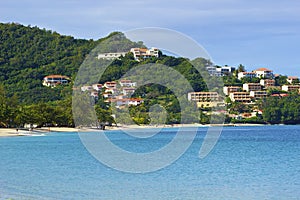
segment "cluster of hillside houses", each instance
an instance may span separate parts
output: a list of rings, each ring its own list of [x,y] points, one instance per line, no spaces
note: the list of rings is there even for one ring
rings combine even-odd
[[[135,91],[137,86],[136,82],[131,82],[133,81],[129,80],[124,79],[117,82],[115,81],[106,82],[102,85],[103,84],[97,84],[82,86],[81,89],[82,92],[89,92],[91,96],[98,100],[99,96],[100,95],[101,95],[106,99],[105,102],[111,103],[115,103],[116,108],[121,108],[124,106],[136,106],[144,102],[143,99],[139,98],[131,98],[131,96]]]
[[[246,83],[241,86],[223,86],[223,93],[233,102],[239,102],[245,104],[250,104],[255,102],[256,100],[264,98],[268,96],[267,89],[271,88],[287,92],[295,91],[300,92],[300,84],[293,84],[294,80],[299,80],[298,77],[290,76],[286,79],[288,84],[280,86],[275,86],[275,77],[279,75],[273,75],[273,71],[266,68],[260,68],[250,72],[242,72],[238,73],[238,79],[242,80],[241,79],[245,77],[253,78],[255,77],[260,78],[260,83]],[[188,94],[188,98],[189,100],[197,102],[198,107],[213,107],[223,102],[221,99],[219,94],[215,92],[193,92]],[[233,67],[210,67],[208,68],[210,75],[218,76],[222,76],[227,75],[231,73],[235,70]],[[286,96],[289,94],[273,94],[273,96]]]
[[[299,83],[298,77],[290,76],[286,79],[288,84],[280,86],[275,86],[275,77],[279,75],[274,75],[272,70],[265,68],[260,68],[249,72],[239,72],[237,75],[238,79],[247,78],[252,78],[256,77],[260,79],[260,83],[246,83],[241,86],[224,86],[223,91],[224,95],[228,97],[233,102],[239,102],[245,104],[253,104],[256,100],[264,98],[268,96],[267,89],[272,88],[288,92],[295,91],[300,92],[300,84],[293,84],[296,79]],[[135,106],[143,103],[143,99],[139,98],[129,98],[135,91],[137,86],[136,83],[129,80],[121,80],[117,82],[116,81],[106,82],[103,84],[97,84],[82,86],[81,89],[82,92],[89,92],[91,97],[98,98],[100,94],[105,98],[107,102],[114,103],[118,107],[134,105]],[[225,104],[224,99],[216,92],[192,92],[187,94],[189,100],[196,102],[199,108],[209,108]],[[129,51],[133,54],[135,60],[145,59],[151,57],[159,57],[159,50],[155,48],[146,49],[142,48],[133,48]],[[66,84],[70,81],[69,77],[58,75],[49,75],[44,78],[43,82],[43,86],[54,87],[60,84]],[[211,76],[226,76],[230,75],[235,71],[235,67],[224,66],[222,67],[210,66],[206,69]],[[126,55],[127,52],[119,52],[115,53],[108,53],[98,54],[98,59],[102,59],[113,60]],[[289,95],[282,93],[280,94],[274,94],[272,95],[281,97]]]

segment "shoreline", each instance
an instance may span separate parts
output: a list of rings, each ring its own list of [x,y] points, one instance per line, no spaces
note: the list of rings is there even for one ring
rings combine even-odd
[[[163,125],[159,125],[155,126],[147,125],[129,125],[107,126],[105,127],[105,131],[123,130],[138,129],[143,129],[164,128],[182,128],[187,127],[185,128],[192,127],[204,128],[215,127],[240,127],[253,126],[251,127],[258,126],[266,126],[283,125],[281,124],[272,124],[274,125],[266,124],[250,124],[244,123],[246,124],[204,124],[206,125],[200,124],[185,124]],[[29,136],[35,136],[44,135],[45,133],[58,132],[68,132],[89,131],[99,131],[99,129],[88,128],[86,129],[81,129],[65,127],[42,127],[44,128],[33,129],[33,131],[19,129],[13,128],[0,128],[0,137],[8,137]]]

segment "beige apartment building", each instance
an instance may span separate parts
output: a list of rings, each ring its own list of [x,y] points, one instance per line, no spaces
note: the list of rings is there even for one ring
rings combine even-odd
[[[188,93],[188,99],[189,101],[193,101],[197,103],[197,107],[213,107],[220,106],[224,105],[224,103],[221,99],[218,93],[216,92],[192,92]]]
[[[236,92],[238,92],[242,90],[242,88],[238,86],[225,86],[224,88],[223,86],[223,91],[226,96],[227,96],[231,93]]]
[[[262,87],[260,83],[247,83],[243,84],[243,90],[248,92],[253,91],[260,91]]]
[[[229,98],[230,98],[232,102],[250,103],[251,102],[251,98],[249,92],[233,92],[235,93],[231,93],[229,94]]]
[[[256,99],[260,99],[268,97],[267,96],[267,92],[265,91],[250,91],[249,96],[255,98]]]

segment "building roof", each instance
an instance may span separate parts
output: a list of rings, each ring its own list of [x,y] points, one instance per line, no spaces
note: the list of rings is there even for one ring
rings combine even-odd
[[[134,101],[139,102],[144,100],[141,98],[129,98],[115,99],[111,98],[107,100],[110,102],[118,102],[116,101],[121,102]]]
[[[289,94],[283,93],[281,94],[273,94],[270,96],[275,97],[285,97],[289,96]]]
[[[69,77],[61,75],[49,75],[43,78],[60,78],[71,79]]]
[[[256,74],[253,72],[241,72],[239,73],[248,74]]]
[[[253,85],[260,86],[260,83],[245,83],[242,85]]]
[[[132,81],[130,80],[124,79],[119,82],[121,83],[132,83]]]
[[[272,70],[265,68],[259,68],[255,70],[254,71],[254,72],[259,71],[268,71],[272,72]]]
[[[288,79],[294,79],[292,80],[296,79],[300,79],[296,76],[288,76]]]

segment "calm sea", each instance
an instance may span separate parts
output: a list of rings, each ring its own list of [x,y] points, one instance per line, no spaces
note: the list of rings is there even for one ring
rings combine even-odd
[[[206,128],[199,128],[196,138],[185,154],[173,164],[159,171],[143,174],[131,174],[118,171],[105,166],[91,156],[82,144],[77,133],[51,133],[41,137],[26,137],[0,138],[0,199],[103,199],[107,200],[118,199],[126,200],[139,199],[149,199],[153,200],[166,199],[195,199],[200,200],[205,199],[214,200],[222,199],[229,200],[262,199],[283,200],[300,199],[300,126],[263,126],[259,127],[225,127],[217,144],[210,154],[202,160],[197,156],[207,130]],[[142,152],[159,148],[171,141],[176,133],[176,129],[164,129],[152,139],[140,139],[132,138],[117,131],[107,132],[108,137],[117,145],[129,151]]]

